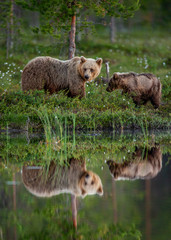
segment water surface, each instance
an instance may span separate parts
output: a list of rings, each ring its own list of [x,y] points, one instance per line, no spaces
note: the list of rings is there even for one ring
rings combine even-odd
[[[123,239],[169,240],[171,235],[171,222],[170,218],[171,208],[171,167],[169,149],[170,135],[166,134],[153,134],[146,138],[141,134],[107,135],[87,134],[83,136],[69,136],[63,140],[55,138],[50,144],[44,136],[33,136],[28,139],[27,135],[9,135],[1,133],[0,144],[1,152],[0,161],[0,239]],[[81,177],[84,181],[81,186],[78,182]],[[72,194],[77,194],[76,198],[72,197]]]

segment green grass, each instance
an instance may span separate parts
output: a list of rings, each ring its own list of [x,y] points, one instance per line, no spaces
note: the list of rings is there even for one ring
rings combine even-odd
[[[77,44],[77,48],[76,55],[95,58],[102,57],[104,63],[109,60],[110,64],[110,76],[115,72],[126,72],[130,71],[139,72],[151,72],[161,79],[162,87],[162,103],[158,111],[154,109],[150,102],[147,105],[136,108],[130,97],[123,94],[119,90],[109,93],[106,90],[106,85],[100,84],[95,81],[87,84],[86,89],[86,98],[79,100],[78,98],[72,99],[65,96],[62,92],[56,95],[50,96],[46,95],[42,92],[37,92],[25,94],[21,93],[21,72],[26,63],[31,59],[39,55],[48,55],[62,59],[67,59],[67,51],[61,43],[57,45],[55,41],[47,38],[29,34],[24,36],[16,46],[11,57],[7,61],[5,58],[5,48],[2,42],[0,52],[1,56],[0,63],[1,67],[0,74],[0,107],[1,119],[0,117],[1,128],[6,128],[8,122],[9,127],[24,129],[28,126],[30,131],[37,129],[44,128],[43,118],[40,119],[40,111],[44,111],[51,120],[55,116],[61,120],[62,127],[85,130],[94,130],[126,128],[141,128],[143,131],[147,128],[170,128],[170,112],[171,106],[170,102],[171,78],[171,73],[170,68],[171,64],[170,57],[170,37],[168,33],[160,31],[153,31],[152,33],[148,30],[137,31],[126,33],[118,34],[115,43],[110,43],[108,33],[105,29],[97,30],[96,34],[85,41],[84,39]],[[98,80],[101,76],[106,77],[105,68],[104,64]],[[56,123],[52,120],[51,125],[55,128]]]

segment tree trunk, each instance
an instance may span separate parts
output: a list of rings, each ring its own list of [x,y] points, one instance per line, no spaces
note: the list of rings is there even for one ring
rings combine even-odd
[[[9,55],[10,41],[10,25],[8,21],[7,23],[6,36],[6,57],[8,60]]]
[[[32,27],[39,27],[40,23],[40,21],[39,12],[35,12],[35,11],[31,13],[31,17],[30,22]]]
[[[10,40],[11,38],[10,45],[10,49],[12,49],[14,44],[13,40],[14,42],[14,0],[11,0],[11,4],[10,17],[10,33],[11,37]]]
[[[75,55],[75,51],[76,47],[75,42],[76,26],[76,15],[74,15],[73,17],[72,15],[71,25],[71,29],[69,33],[69,59],[73,58]]]
[[[117,213],[117,203],[116,188],[116,183],[114,179],[112,179],[112,201],[113,205],[114,219],[114,224],[117,224],[118,220]]]
[[[13,207],[14,213],[16,216],[16,177],[14,172],[13,174]],[[14,226],[13,239],[16,240],[17,238],[17,233],[16,224],[14,224]]]
[[[151,240],[151,182],[150,180],[146,180],[145,183],[145,222],[146,236],[146,240]]]
[[[110,30],[110,37],[111,43],[114,43],[115,42],[116,30],[115,21],[114,17],[111,17]]]
[[[76,231],[77,227],[77,211],[76,196],[72,194],[71,195],[71,201],[72,215],[73,225]]]
[[[81,32],[80,27],[81,29],[81,24],[80,17],[77,17],[77,29],[76,42],[80,42],[81,40],[82,35]]]
[[[7,30],[6,35],[7,33],[6,38],[6,56],[8,59],[10,51],[13,47],[14,33],[14,0],[9,1],[11,2],[11,4],[9,14],[9,18],[7,18]]]

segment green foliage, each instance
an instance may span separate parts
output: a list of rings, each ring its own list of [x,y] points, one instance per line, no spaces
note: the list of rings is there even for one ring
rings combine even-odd
[[[104,0],[100,1],[94,0],[96,1],[84,0],[53,0],[45,1],[43,0],[39,1],[33,0],[29,1],[23,0],[16,0],[16,3],[20,5],[24,8],[28,9],[32,11],[38,11],[42,15],[43,19],[40,29],[42,33],[48,33],[52,35],[56,35],[60,36],[60,30],[67,31],[67,33],[70,29],[70,23],[72,15],[76,15],[79,17],[82,13],[86,13],[87,16],[92,11],[85,11],[88,9],[94,10],[95,14],[99,16],[103,16],[107,15],[111,16],[128,18],[128,17],[132,16],[135,11],[139,9],[139,0],[122,1],[122,3],[117,0]],[[36,27],[32,29],[35,33],[39,33],[39,29],[40,28]],[[80,19],[83,21],[83,25],[85,25],[85,16]]]

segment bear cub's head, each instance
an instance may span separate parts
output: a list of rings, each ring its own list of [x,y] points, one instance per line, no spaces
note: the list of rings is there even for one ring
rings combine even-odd
[[[80,56],[80,61],[79,70],[81,77],[86,81],[90,81],[96,78],[99,74],[101,70],[102,65],[102,61],[103,62],[101,58],[99,58],[96,60],[89,58],[86,59],[86,58],[82,56],[81,58]]]
[[[115,90],[115,89],[119,89],[119,88],[121,84],[121,77],[119,73],[114,73],[112,77],[109,81],[108,86],[106,90],[109,92],[111,92]]]

